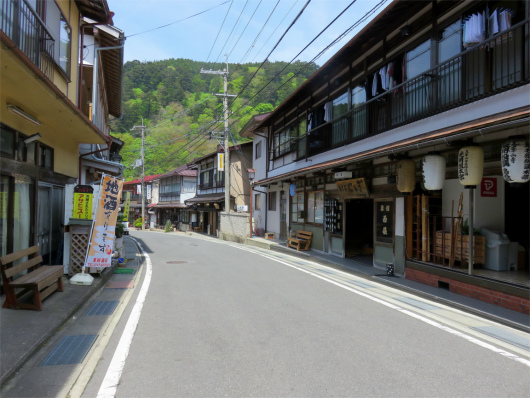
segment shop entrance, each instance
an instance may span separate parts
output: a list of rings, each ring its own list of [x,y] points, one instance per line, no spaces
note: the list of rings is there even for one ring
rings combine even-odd
[[[518,263],[517,270],[529,270],[529,240],[530,210],[528,205],[530,202],[530,187],[528,183],[517,186],[505,183],[505,231],[511,242],[518,242],[524,249],[518,256]]]
[[[346,200],[345,204],[346,208],[345,221],[345,251],[346,257],[356,257],[356,260],[366,260],[367,264],[372,265],[373,261],[373,243],[374,237],[373,230],[373,218],[374,204],[373,199],[360,199]]]

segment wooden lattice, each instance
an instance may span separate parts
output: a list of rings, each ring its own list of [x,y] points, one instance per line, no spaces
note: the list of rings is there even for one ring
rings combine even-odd
[[[76,274],[82,271],[82,267],[84,263],[87,249],[88,248],[89,240],[90,227],[75,227],[77,228],[72,228],[71,235],[70,251],[69,274],[71,276]]]

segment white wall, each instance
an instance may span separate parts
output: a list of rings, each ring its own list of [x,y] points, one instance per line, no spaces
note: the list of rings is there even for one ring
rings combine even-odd
[[[503,233],[505,232],[505,211],[504,206],[505,200],[504,179],[500,176],[488,176],[488,178],[497,178],[497,198],[487,197],[482,197],[480,187],[478,185],[474,193],[474,229],[485,228]],[[453,216],[457,215],[460,193],[464,192],[463,201],[463,219],[466,220],[469,216],[469,189],[465,189],[460,183],[458,179],[453,179],[449,180],[445,180],[442,192],[442,216],[451,217],[451,207],[454,200],[454,207]]]

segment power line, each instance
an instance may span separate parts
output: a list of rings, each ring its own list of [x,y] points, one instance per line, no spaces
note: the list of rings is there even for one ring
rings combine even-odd
[[[258,51],[254,57],[250,62],[253,63],[254,61],[265,46],[276,32],[287,16],[298,2],[300,0],[296,0],[291,7],[284,16],[280,22],[272,32],[270,36],[267,39],[262,46]],[[241,61],[242,64],[244,58]]]
[[[278,0],[275,6],[264,24],[249,48],[241,60],[240,63],[242,63],[244,59],[254,46],[262,32],[263,32],[263,30],[269,21],[277,7],[280,2],[280,0]]]
[[[246,2],[235,24],[227,39],[215,61],[216,63],[223,52],[223,51],[225,47],[228,43],[231,37],[233,32],[238,24],[239,21],[248,3],[248,0],[246,0]]]
[[[233,0],[231,0],[231,2],[224,19],[219,30],[212,46],[208,55],[206,62],[208,63],[209,58],[221,31],[223,27],[227,17],[233,4]]]
[[[247,22],[247,23],[245,27],[241,33],[238,39],[234,45],[232,49],[228,55],[228,59],[236,47],[251,21],[255,14],[261,4],[262,0],[259,1],[258,6],[257,6],[252,15]],[[278,1],[279,3],[279,0]]]
[[[134,34],[126,36],[126,38],[129,38],[143,34],[156,30],[164,28],[172,25],[192,18],[212,10],[225,4],[231,1],[232,0],[226,0],[228,1],[224,1],[224,2],[195,14],[179,20],[160,26],[141,32]]]

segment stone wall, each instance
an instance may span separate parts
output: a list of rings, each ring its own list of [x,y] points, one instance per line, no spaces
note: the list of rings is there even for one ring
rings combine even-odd
[[[223,240],[242,242],[250,235],[249,213],[221,212],[221,218],[220,225],[219,238]]]

